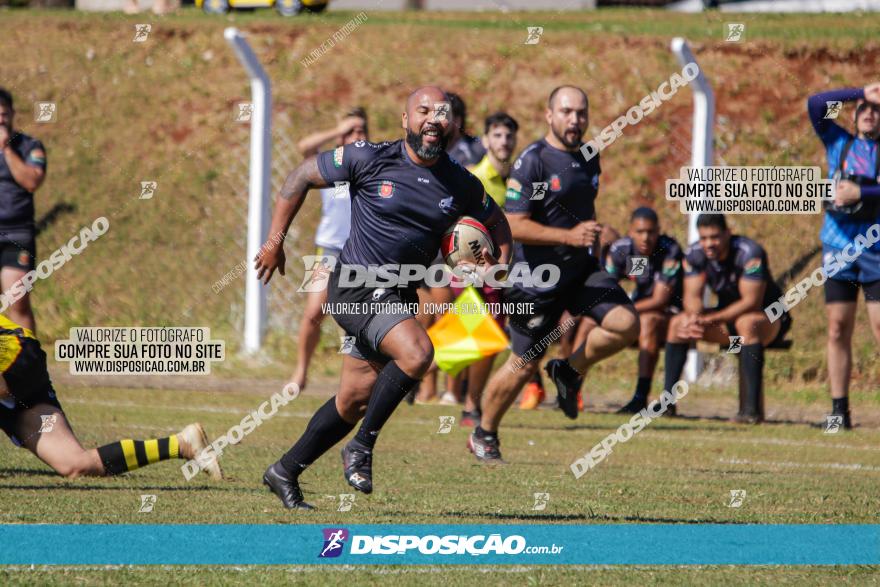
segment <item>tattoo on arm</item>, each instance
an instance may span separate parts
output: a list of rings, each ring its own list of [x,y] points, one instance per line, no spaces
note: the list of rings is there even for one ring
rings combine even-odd
[[[309,189],[327,187],[327,183],[322,176],[319,170],[316,156],[312,156],[305,159],[294,171],[289,174],[282,187],[280,193],[280,197],[286,200],[290,200],[298,196],[302,198]]]

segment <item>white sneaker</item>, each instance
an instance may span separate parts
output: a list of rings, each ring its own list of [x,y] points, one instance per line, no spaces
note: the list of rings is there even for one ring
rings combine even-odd
[[[207,436],[201,424],[199,423],[194,423],[186,426],[181,432],[177,433],[180,454],[186,458],[193,459],[203,451],[209,444]],[[223,473],[216,456],[212,451],[209,458],[197,461],[201,469],[214,480],[223,480]]]
[[[440,399],[438,403],[440,405],[458,405],[458,401],[452,393],[447,390]]]

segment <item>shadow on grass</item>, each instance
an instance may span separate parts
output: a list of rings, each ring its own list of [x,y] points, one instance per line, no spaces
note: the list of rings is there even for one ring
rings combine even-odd
[[[55,205],[41,218],[35,222],[35,234],[38,235],[53,224],[63,213],[71,213],[76,211],[76,206],[71,204],[62,202]]]

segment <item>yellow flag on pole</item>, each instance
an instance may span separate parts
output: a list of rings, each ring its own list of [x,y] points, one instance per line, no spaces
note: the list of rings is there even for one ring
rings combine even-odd
[[[454,376],[466,367],[482,359],[493,355],[507,348],[509,343],[507,336],[492,316],[480,295],[473,286],[468,286],[454,302],[455,310],[445,315],[427,330],[434,347],[434,360],[442,371]]]

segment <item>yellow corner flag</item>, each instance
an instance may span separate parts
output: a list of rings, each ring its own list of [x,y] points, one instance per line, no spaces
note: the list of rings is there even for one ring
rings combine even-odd
[[[445,315],[427,330],[435,350],[434,360],[442,371],[454,376],[466,367],[482,359],[493,355],[507,348],[509,339],[487,309],[480,295],[473,286],[468,286],[454,302],[455,310]]]

